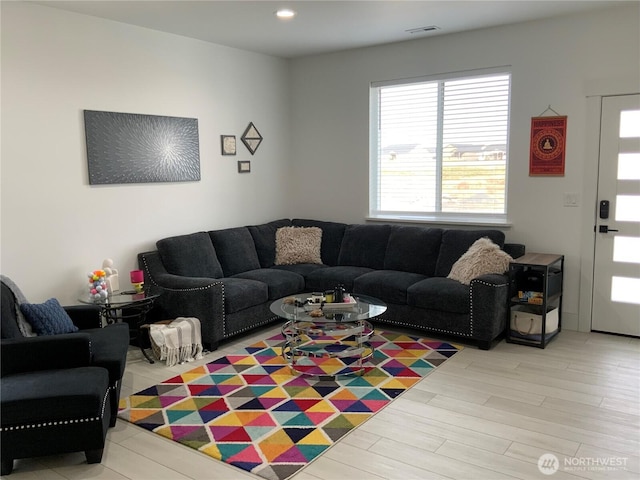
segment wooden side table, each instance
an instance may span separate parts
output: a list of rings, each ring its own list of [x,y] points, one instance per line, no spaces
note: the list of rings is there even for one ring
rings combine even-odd
[[[549,341],[561,331],[564,263],[564,255],[558,254],[536,253],[528,253],[510,263],[509,274],[512,290],[508,307],[510,318],[507,324],[506,338],[507,342],[545,348]]]

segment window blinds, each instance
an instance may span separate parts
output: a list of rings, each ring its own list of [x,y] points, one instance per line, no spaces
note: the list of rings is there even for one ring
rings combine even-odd
[[[508,137],[510,73],[471,76],[470,77],[417,81],[372,87],[372,112],[376,115],[372,159],[372,215],[424,215],[442,213],[465,214],[505,214]]]

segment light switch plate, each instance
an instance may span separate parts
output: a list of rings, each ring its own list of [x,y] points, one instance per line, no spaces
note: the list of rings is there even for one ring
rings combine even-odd
[[[578,193],[570,192],[565,192],[563,195],[563,205],[566,207],[575,207],[579,206],[579,195]]]

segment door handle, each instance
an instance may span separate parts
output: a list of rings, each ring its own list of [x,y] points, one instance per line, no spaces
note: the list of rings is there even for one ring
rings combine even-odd
[[[606,233],[613,232],[617,232],[620,230],[616,229],[611,229],[606,225],[600,225],[599,228],[599,233]]]

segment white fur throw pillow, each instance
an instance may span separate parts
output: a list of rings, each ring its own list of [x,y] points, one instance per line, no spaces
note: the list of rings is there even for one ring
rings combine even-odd
[[[502,274],[508,270],[510,261],[513,261],[512,257],[502,250],[488,238],[484,237],[475,241],[467,251],[454,264],[447,278],[453,279],[467,285],[471,282],[472,279],[485,274]]]
[[[321,248],[322,230],[318,227],[282,227],[277,229],[276,234],[276,251],[275,264],[280,265],[299,264],[303,263],[322,264],[321,255]]]

